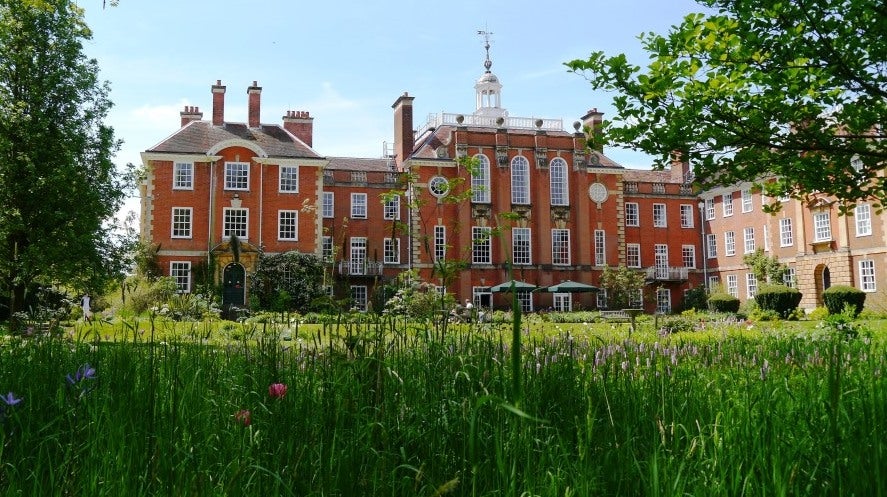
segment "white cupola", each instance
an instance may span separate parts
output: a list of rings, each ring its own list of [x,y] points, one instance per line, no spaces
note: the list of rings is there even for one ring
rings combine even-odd
[[[483,75],[478,79],[475,85],[476,95],[476,108],[475,115],[494,118],[501,117],[507,117],[508,113],[501,105],[501,92],[502,86],[497,77],[492,73],[490,69],[492,65],[489,54],[490,47],[489,36],[491,34],[486,31],[480,31],[477,33],[484,36],[486,54],[486,58],[484,63],[485,71]]]

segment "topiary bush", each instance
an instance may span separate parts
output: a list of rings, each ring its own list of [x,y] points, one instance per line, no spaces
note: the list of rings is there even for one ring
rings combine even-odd
[[[763,284],[754,298],[759,308],[764,311],[773,311],[780,317],[784,319],[788,318],[798,306],[801,300],[802,296],[801,292],[795,288],[777,284]]]
[[[823,301],[830,314],[839,314],[843,312],[846,306],[850,306],[853,310],[853,317],[856,318],[863,309],[866,296],[865,292],[853,287],[845,285],[836,285],[826,289],[823,293]]]
[[[740,301],[738,298],[726,293],[716,293],[709,296],[708,300],[709,310],[713,312],[732,313],[738,312],[740,305]]]

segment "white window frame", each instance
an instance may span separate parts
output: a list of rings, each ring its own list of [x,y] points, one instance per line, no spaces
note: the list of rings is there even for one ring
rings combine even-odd
[[[705,201],[706,220],[715,220],[715,203],[713,198],[706,198]]]
[[[625,226],[635,227],[639,226],[639,204],[635,202],[625,202]]]
[[[400,220],[400,195],[393,195],[392,197],[385,200],[383,207],[383,218],[386,220]]]
[[[350,285],[350,291],[351,301],[354,308],[361,312],[366,312],[367,310],[368,297],[367,286],[365,285]]]
[[[626,266],[630,268],[641,268],[641,253],[640,244],[636,243],[627,243],[626,246]]]
[[[349,274],[356,275],[362,275],[366,273],[367,251],[367,237],[350,237],[349,252]]]
[[[170,276],[175,280],[177,287],[177,293],[183,294],[191,292],[191,261],[170,261]]]
[[[533,292],[517,292],[516,297],[520,306],[522,312],[527,313],[534,311],[533,302]]]
[[[722,211],[723,217],[728,217],[732,216],[734,211],[733,206],[733,194],[732,192],[726,193],[722,195]]]
[[[725,256],[734,256],[736,252],[735,249],[735,231],[727,231],[724,233],[725,243]]]
[[[856,205],[854,212],[856,237],[868,236],[872,236],[872,223],[871,206],[866,203]]]
[[[638,288],[633,291],[628,291],[628,304],[629,308],[643,308],[643,288]]]
[[[784,285],[792,288],[796,287],[796,268],[789,266],[786,270],[783,275],[783,283]]]
[[[334,208],[335,196],[333,192],[323,192],[322,199],[322,217],[327,219],[334,218]]]
[[[667,278],[669,275],[669,255],[668,244],[654,244],[654,271],[657,278]]]
[[[293,165],[284,165],[279,167],[279,183],[278,188],[280,193],[299,193],[299,166]]]
[[[350,217],[353,219],[367,219],[368,215],[367,194],[365,193],[351,193]]]
[[[250,180],[250,163],[246,162],[226,162],[224,170],[224,190],[241,191],[248,191]]]
[[[492,264],[492,231],[490,227],[476,226],[472,226],[472,264],[487,265]]]
[[[607,264],[606,259],[606,236],[604,230],[594,230],[594,266],[604,266]]]
[[[754,231],[754,227],[744,227],[743,231],[744,241],[744,254],[754,253],[756,249],[756,243]]]
[[[596,294],[596,300],[595,304],[597,309],[607,309],[609,304],[608,293],[605,288],[601,288]]]
[[[572,294],[568,293],[553,293],[553,307],[556,312],[572,312],[573,308],[572,303]]]
[[[792,218],[780,218],[779,222],[780,230],[780,247],[788,247],[793,245],[793,225]]]
[[[532,265],[532,250],[531,245],[532,241],[531,232],[531,228],[526,228],[516,227],[512,229],[512,258],[515,265]]]
[[[400,238],[384,238],[383,243],[383,263],[396,265],[400,264],[400,257],[401,253],[400,246]]]
[[[771,244],[769,230],[769,225],[764,224],[762,228],[763,248],[765,252],[769,252],[771,249]]]
[[[476,170],[477,174],[471,176],[471,182],[472,194],[471,203],[491,203],[490,178],[490,162],[485,154],[478,154],[473,157],[479,161]]]
[[[447,247],[446,226],[444,225],[434,225],[434,258],[435,262],[446,260]]]
[[[277,239],[280,241],[298,241],[299,223],[299,212],[296,210],[278,210],[278,222]]]
[[[173,168],[173,190],[194,190],[194,162],[175,162]]]
[[[223,207],[223,226],[222,235],[223,239],[227,240],[233,235],[242,240],[247,240],[249,233],[249,208],[243,208]]]
[[[859,273],[860,289],[865,292],[874,292],[877,290],[876,283],[876,276],[874,262],[872,259],[863,259],[858,261]]]
[[[552,250],[552,265],[561,266],[569,266],[571,262],[570,231],[569,229],[556,228],[551,230]]]
[[[748,299],[753,299],[756,295],[758,288],[758,283],[756,275],[753,273],[746,273],[746,294]]]
[[[830,213],[827,211],[813,212],[814,238],[814,242],[824,242],[832,240],[832,233],[830,219]]]
[[[706,253],[708,259],[716,259],[718,255],[717,246],[717,234],[706,234],[706,247],[707,255]]]
[[[690,204],[681,204],[680,208],[681,228],[694,228],[694,206]]]
[[[173,207],[171,215],[171,238],[178,239],[191,239],[193,235],[193,208],[189,207]]]
[[[660,227],[664,228],[667,227],[667,213],[666,204],[660,203],[653,203],[653,227]]]
[[[322,235],[321,252],[321,257],[323,261],[327,262],[331,262],[334,258],[334,249],[333,240],[332,236]]]
[[[568,173],[569,169],[566,161],[563,158],[557,157],[551,160],[549,167],[551,206],[569,206],[569,186]]]
[[[511,162],[511,203],[518,205],[530,205],[530,169],[529,162],[525,157],[518,155],[513,158]]]
[[[669,288],[659,287],[656,291],[656,313],[661,314],[670,314],[672,311],[672,304],[671,291]]]
[[[742,189],[741,192],[741,207],[742,213],[748,213],[753,211],[753,199],[752,194],[750,189]]]
[[[696,267],[696,258],[695,245],[682,245],[682,260],[684,268],[695,269]]]
[[[738,298],[738,275],[734,274],[730,274],[726,276],[726,287],[727,293],[734,297]]]

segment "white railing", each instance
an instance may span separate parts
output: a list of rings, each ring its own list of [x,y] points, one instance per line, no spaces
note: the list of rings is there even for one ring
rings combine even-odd
[[[688,279],[688,268],[684,267],[666,267],[651,267],[646,269],[646,279],[674,281],[682,281]]]
[[[444,125],[457,125],[461,124],[456,120],[460,116],[464,117],[461,125],[479,127],[502,127],[514,129],[539,129],[547,131],[563,131],[563,119],[542,119],[531,117],[503,117],[504,121],[501,126],[497,123],[498,117],[482,116],[440,112],[439,114],[430,114],[425,125],[416,132],[416,138],[422,135],[431,128],[435,128]],[[541,120],[541,126],[537,127],[536,122]]]
[[[365,275],[372,276],[381,275],[382,273],[383,264],[379,262],[367,261],[356,261],[341,260],[338,264],[338,273],[342,275]]]

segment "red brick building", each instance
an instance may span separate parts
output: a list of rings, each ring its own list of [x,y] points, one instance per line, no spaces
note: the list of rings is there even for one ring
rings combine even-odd
[[[598,286],[604,267],[622,265],[645,271],[647,286],[634,304],[665,313],[680,308],[687,289],[718,282],[742,299],[754,294],[756,286],[742,262],[742,254],[759,246],[791,265],[808,307],[821,303],[821,290],[829,284],[848,283],[873,292],[886,267],[884,218],[861,206],[854,235],[852,218],[836,217],[836,207],[825,200],[810,208],[791,200],[776,217],[761,212],[761,197],[742,185],[694,194],[688,164],[676,162],[669,171],[646,171],[623,168],[598,150],[587,149],[586,133],[596,130],[603,114],[591,109],[567,131],[560,120],[511,117],[502,105],[501,84],[485,61],[485,71],[475,84],[476,106],[471,114],[441,113],[420,124],[413,121],[413,97],[405,93],[394,102],[394,151],[381,158],[323,157],[312,149],[313,118],[306,112],[287,111],[278,125],[260,122],[260,86],[248,87],[248,123],[227,122],[224,116],[225,86],[212,85],[213,113],[209,122],[195,106],[181,112],[181,128],[142,155],[148,175],[142,185],[142,237],[160,247],[158,258],[165,273],[175,277],[182,291],[191,291],[194,267],[212,261],[228,296],[245,301],[249,275],[259,252],[278,253],[293,250],[321,255],[327,263],[326,285],[339,297],[350,297],[357,308],[370,307],[374,290],[408,268],[460,300],[470,299],[479,306],[505,307],[508,300],[490,289],[512,279],[541,288],[568,280]],[[519,292],[519,299],[526,310],[608,308],[606,292],[566,294]],[[464,261],[462,269],[446,280],[438,270],[440,261]],[[777,241],[790,216],[794,239],[791,244]],[[242,242],[241,257],[236,262],[228,241],[233,234]],[[827,214],[831,234],[825,239],[822,212]],[[474,158],[470,170],[460,158]]]

